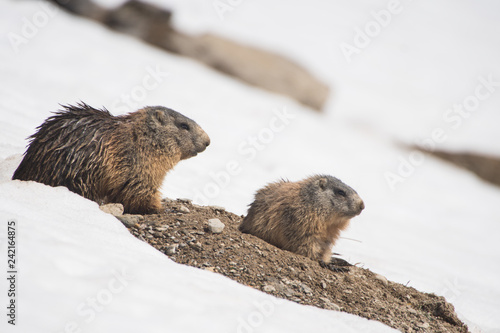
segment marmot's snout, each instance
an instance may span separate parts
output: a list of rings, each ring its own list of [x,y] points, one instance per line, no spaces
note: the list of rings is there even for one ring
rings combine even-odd
[[[358,208],[358,213],[355,215],[358,215],[364,210],[365,206],[365,205],[362,199],[358,197],[357,198],[356,205]]]
[[[348,206],[348,212],[346,212],[346,216],[353,217],[358,215],[364,210],[365,206],[365,205],[362,199],[355,193],[353,194],[351,194],[351,196],[347,208]]]
[[[211,143],[210,140],[209,136],[205,133],[204,137],[202,139],[202,143],[200,149],[200,151],[198,152],[203,152],[210,144]]]
[[[210,140],[209,136],[200,128],[199,129],[202,133],[201,138],[195,142],[195,150],[192,155],[195,156],[199,153],[203,152],[209,146],[211,141]]]

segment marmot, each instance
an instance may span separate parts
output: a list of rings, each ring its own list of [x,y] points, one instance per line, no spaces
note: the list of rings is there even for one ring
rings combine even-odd
[[[126,213],[144,214],[160,212],[161,202],[159,189],[167,172],[181,160],[192,157],[205,150],[210,143],[209,137],[197,123],[175,111],[161,106],[149,106],[126,115],[112,116],[107,109],[98,110],[84,103],[75,106],[69,105],[46,120],[29,139],[30,143],[19,166],[15,172],[12,179],[36,181],[51,186],[64,186],[74,192],[99,203],[122,203]]]
[[[341,231],[347,227],[351,218],[361,213],[364,208],[364,203],[355,191],[338,179],[328,175],[316,175],[301,181],[293,182],[282,180],[268,185],[257,192],[255,196],[255,200],[250,206],[248,213],[239,226],[239,231],[252,234],[282,249],[297,253],[318,261],[324,266],[330,266],[333,246]]]

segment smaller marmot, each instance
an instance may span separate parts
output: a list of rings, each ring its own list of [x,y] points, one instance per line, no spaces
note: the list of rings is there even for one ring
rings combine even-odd
[[[30,137],[30,143],[22,161],[13,175],[13,179],[38,182],[53,186],[65,186],[71,191],[100,204],[107,203],[122,203],[126,213],[144,214],[160,212],[162,206],[159,189],[167,172],[181,160],[192,157],[205,150],[210,143],[209,137],[197,123],[175,111],[161,106],[146,107],[126,115],[113,116],[105,109],[101,110],[95,109],[84,103],[74,106],[63,106],[64,110],[57,112],[37,128],[37,132]]]
[[[293,182],[282,180],[268,185],[257,192],[255,196],[255,200],[250,206],[248,213],[239,226],[240,231],[254,235],[280,248],[306,256],[333,270],[338,270],[332,260],[332,248],[341,231],[347,227],[351,218],[360,214],[364,207],[364,203],[355,191],[338,179],[328,175],[316,175],[301,181]],[[346,261],[340,260],[348,265]]]

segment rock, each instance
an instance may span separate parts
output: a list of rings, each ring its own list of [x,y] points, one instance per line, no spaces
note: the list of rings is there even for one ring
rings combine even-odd
[[[303,292],[307,294],[311,294],[312,293],[312,289],[305,284],[303,283],[301,283],[300,286]]]
[[[130,227],[134,226],[135,225],[140,221],[144,219],[145,218],[141,215],[123,214],[125,215],[117,216],[117,217],[125,226]]]
[[[123,215],[124,209],[123,205],[119,203],[112,203],[108,204],[105,204],[100,206],[99,208],[104,212],[110,214],[114,216],[119,216]]]
[[[209,219],[208,222],[208,227],[211,232],[215,234],[222,233],[223,230],[225,226],[219,219],[215,218],[213,219]]]
[[[268,292],[272,292],[276,291],[276,289],[273,285],[267,284],[263,286],[263,291]]]
[[[225,208],[220,206],[209,206],[209,208],[213,209],[213,210],[221,212],[225,211]]]
[[[429,323],[426,322],[416,325],[421,328],[425,329],[430,327]]]
[[[178,245],[176,244],[174,245],[168,246],[166,249],[166,253],[167,255],[171,255],[175,254],[178,247]]]
[[[204,270],[212,272],[215,272],[215,267],[205,267]]]
[[[197,251],[201,252],[202,250],[202,244],[199,242],[190,242],[192,243],[188,243],[190,247]]]
[[[190,213],[190,210],[185,206],[183,205],[182,204],[178,210],[179,212],[184,213]]]
[[[291,97],[304,104],[320,111],[328,98],[329,92],[329,87],[314,76],[306,69],[294,61],[275,53],[259,49],[232,41],[223,37],[207,33],[199,36],[191,36],[171,31],[168,48],[172,49],[179,53],[196,59],[222,72],[238,78],[250,84]]]
[[[327,298],[323,297],[318,298],[325,303],[325,308],[332,310],[339,311],[341,310],[340,306],[332,302]]]
[[[375,274],[374,277],[375,279],[380,281],[381,282],[386,286],[388,285],[388,279],[383,276],[379,274]]]

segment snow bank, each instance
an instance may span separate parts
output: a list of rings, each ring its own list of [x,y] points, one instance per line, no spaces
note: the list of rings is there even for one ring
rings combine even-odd
[[[16,221],[17,237],[17,318],[15,327],[7,324],[4,315],[0,325],[2,332],[235,332],[291,332],[295,331],[384,332],[395,331],[377,322],[371,321],[347,314],[298,305],[292,302],[280,300],[239,284],[220,275],[177,264],[147,244],[133,237],[117,219],[100,211],[97,204],[72,193],[63,187],[53,188],[33,182],[9,181],[0,184],[1,253],[6,253],[6,221]],[[8,290],[6,279],[1,279],[0,290]],[[2,272],[6,271],[6,260],[2,260]]]

